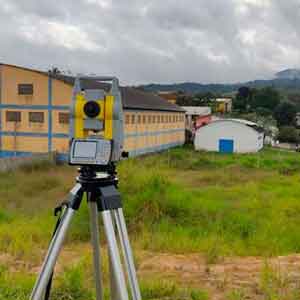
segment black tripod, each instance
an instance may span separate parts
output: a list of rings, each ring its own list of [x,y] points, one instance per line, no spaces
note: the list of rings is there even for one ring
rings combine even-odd
[[[132,253],[123,212],[120,194],[117,189],[117,181],[114,164],[104,169],[99,169],[92,167],[81,167],[79,170],[79,175],[76,179],[77,183],[69,193],[65,208],[62,214],[61,221],[51,241],[48,251],[38,278],[36,282],[30,298],[32,300],[42,300],[46,292],[46,289],[52,277],[53,271],[73,216],[80,206],[84,192],[86,194],[90,212],[90,220],[91,238],[93,250],[93,258],[96,289],[96,300],[103,300],[102,276],[101,270],[99,230],[98,221],[98,211],[102,215],[104,231],[106,237],[109,257],[110,269],[111,300],[129,300],[125,276],[118,247],[117,236],[118,235],[121,247],[128,280],[133,300],[141,300],[141,296],[136,274]]]

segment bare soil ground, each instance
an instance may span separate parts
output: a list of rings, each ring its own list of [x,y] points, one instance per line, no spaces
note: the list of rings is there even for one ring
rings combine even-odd
[[[215,264],[209,265],[205,262],[205,258],[197,254],[189,255],[156,254],[151,257],[146,258],[139,267],[139,271],[142,276],[159,276],[162,278],[169,278],[177,282],[182,286],[202,288],[208,291],[211,300],[219,300],[228,299],[228,293],[235,291],[240,291],[243,295],[239,299],[269,299],[264,297],[266,290],[272,288],[274,293],[279,294],[286,295],[298,287],[298,283],[300,278],[300,255],[292,255],[266,259],[259,257],[242,257],[225,258],[220,262]]]
[[[252,257],[227,257],[214,264],[208,264],[204,256],[197,254],[180,255],[164,253],[138,252],[138,269],[139,277],[146,279],[156,278],[161,280],[175,282],[181,287],[189,287],[200,288],[207,291],[210,300],[253,299],[300,299],[292,297],[284,297],[294,291],[298,291],[300,297],[300,254],[276,257],[272,258]],[[81,244],[71,248],[64,249],[61,256],[56,271],[61,272],[64,267],[75,263],[79,261],[82,253],[88,253],[91,251],[88,244]],[[0,264],[9,266],[10,271],[15,272],[24,269],[32,273],[38,273],[39,267],[37,264],[31,265],[23,261],[18,260],[6,254],[0,254]],[[266,293],[270,293],[273,292],[277,295],[282,295],[282,298],[272,298],[266,297]],[[228,295],[237,291],[236,298],[230,298]]]

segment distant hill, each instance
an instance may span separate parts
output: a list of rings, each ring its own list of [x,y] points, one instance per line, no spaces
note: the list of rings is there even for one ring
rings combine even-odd
[[[281,71],[276,74],[276,77],[279,79],[288,79],[292,80],[296,79],[300,79],[300,69],[288,69]]]
[[[142,85],[138,87],[146,91],[152,92],[165,91],[181,91],[192,94],[199,93],[204,93],[208,92],[224,94],[225,93],[231,93],[236,91],[242,86],[246,86],[254,88],[261,88],[270,86],[275,88],[287,91],[300,91],[300,73],[299,77],[287,78],[282,78],[285,76],[290,73],[286,70],[275,74],[277,78],[270,80],[259,80],[251,81],[243,83],[231,84],[204,84],[192,82],[188,82],[172,84],[152,84]],[[280,73],[285,72],[282,74]],[[279,76],[276,75],[279,74]]]

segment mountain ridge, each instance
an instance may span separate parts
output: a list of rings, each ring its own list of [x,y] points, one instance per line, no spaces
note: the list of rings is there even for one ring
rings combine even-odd
[[[299,77],[291,78],[282,78],[282,76],[287,76],[281,74],[279,78],[268,80],[255,80],[241,83],[225,84],[214,84],[216,83],[205,84],[194,82],[187,82],[168,84],[151,83],[149,84],[137,86],[139,88],[149,92],[170,91],[180,91],[191,94],[212,92],[213,93],[232,93],[237,91],[240,87],[245,86],[253,88],[257,88],[272,87],[277,89],[281,89],[287,91],[300,91],[300,69],[299,71]],[[278,73],[288,71],[285,70]]]

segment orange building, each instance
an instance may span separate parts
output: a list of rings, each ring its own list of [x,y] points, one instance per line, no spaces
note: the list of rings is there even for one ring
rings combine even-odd
[[[69,128],[69,106],[71,102],[74,78],[69,76],[55,75],[40,71],[6,64],[0,64],[0,157],[32,155],[32,153],[57,152],[64,155],[68,152]],[[161,150],[183,144],[185,123],[184,118],[184,111],[176,105],[170,103],[157,96],[131,88],[121,87],[121,91],[124,111],[125,149],[131,156]]]
[[[177,98],[177,92],[169,91],[162,91],[158,93],[158,96],[166,100],[170,103],[172,104],[176,104]]]

